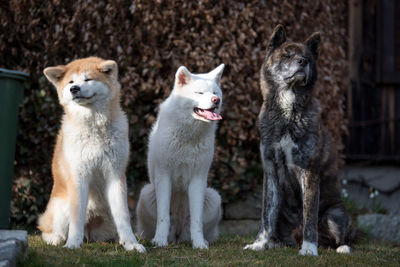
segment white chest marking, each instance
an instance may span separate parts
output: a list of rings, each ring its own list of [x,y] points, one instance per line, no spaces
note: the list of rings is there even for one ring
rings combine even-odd
[[[277,158],[279,150],[282,150],[285,156],[287,165],[288,167],[292,167],[293,165],[293,159],[292,152],[293,148],[297,148],[298,146],[296,145],[288,134],[287,134],[283,136],[280,141],[275,143],[274,145],[276,156]]]
[[[284,114],[286,117],[290,117],[292,112],[293,104],[295,100],[295,95],[291,89],[287,90],[281,90],[279,93],[279,103],[284,112]]]

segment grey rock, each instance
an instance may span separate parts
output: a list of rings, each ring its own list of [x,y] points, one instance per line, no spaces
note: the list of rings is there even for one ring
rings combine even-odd
[[[371,235],[376,238],[400,243],[400,216],[391,215],[373,214],[369,214],[365,215],[361,215],[357,217],[358,227],[366,228]]]
[[[243,235],[254,235],[258,232],[260,225],[260,221],[258,220],[223,220],[220,224],[219,228],[220,230],[220,234],[224,234]]]
[[[17,257],[26,257],[28,250],[28,236],[26,231],[16,230],[0,230],[0,266],[15,266]]]
[[[28,236],[27,231],[19,230],[0,230],[0,242],[4,241],[5,240],[15,240],[17,245],[18,253],[20,256],[24,257],[27,255],[28,249]]]
[[[21,230],[0,230],[0,240],[4,240],[13,239],[20,241],[26,244],[28,243],[28,236],[27,231]]]
[[[376,212],[376,207],[378,206],[385,209],[390,214],[400,215],[400,207],[399,203],[400,193],[400,168],[396,166],[369,166],[365,167],[352,165],[348,165],[341,170],[339,176],[342,181],[343,187],[347,190],[349,198],[355,201],[359,207],[365,207],[370,209],[371,211]],[[379,194],[372,197],[370,197],[371,189],[378,190]]]
[[[8,262],[8,265],[4,265],[7,266],[16,266],[16,260],[18,253],[18,248],[17,241],[13,240],[8,240],[6,241],[0,241],[0,261]]]
[[[11,266],[11,263],[7,260],[3,260],[5,261],[1,260],[0,261],[0,267],[7,267]]]
[[[394,166],[369,166],[365,167],[357,166],[353,166],[345,166],[340,172],[340,177],[349,181],[354,181],[359,182],[364,181],[368,185],[382,192],[388,192],[396,188],[400,187],[400,167]]]

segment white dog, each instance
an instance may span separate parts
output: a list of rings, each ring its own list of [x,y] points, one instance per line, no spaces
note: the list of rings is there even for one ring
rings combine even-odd
[[[73,61],[67,65],[45,68],[44,73],[57,89],[59,100],[64,109],[61,128],[58,135],[53,157],[52,170],[54,182],[50,199],[45,212],[39,219],[38,227],[42,232],[42,237],[48,244],[57,245],[67,240],[64,247],[71,248],[77,248],[81,246],[84,236],[89,241],[104,241],[116,239],[119,235],[119,241],[126,250],[136,250],[140,252],[145,252],[145,248],[138,243],[132,231],[127,203],[126,182],[125,172],[129,154],[128,125],[127,119],[120,106],[120,85],[118,81],[118,67],[115,61],[92,57]]]
[[[176,74],[174,87],[170,95],[160,106],[158,116],[150,135],[148,150],[148,170],[151,183],[147,185],[142,189],[137,209],[138,231],[143,237],[148,239],[153,238],[152,242],[158,246],[166,246],[168,242],[179,242],[192,241],[193,248],[208,249],[208,242],[215,240],[218,235],[218,226],[222,212],[220,195],[214,190],[207,187],[207,176],[213,159],[215,132],[217,125],[216,121],[223,118],[219,115],[221,107],[222,92],[219,85],[224,66],[223,63],[211,72],[204,74],[192,74],[183,66],[179,68]]]

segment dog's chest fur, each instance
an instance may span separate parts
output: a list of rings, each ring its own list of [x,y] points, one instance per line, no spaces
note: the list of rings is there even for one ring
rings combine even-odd
[[[305,107],[303,111],[299,112],[295,110],[291,111],[291,115],[289,116],[280,109],[275,109],[268,103],[264,103],[259,116],[258,124],[261,137],[261,141],[268,149],[270,154],[271,153],[281,149],[287,157],[290,158],[290,151],[298,156],[311,154],[315,148],[316,143],[319,137],[319,105],[317,100],[310,102],[308,107]],[[272,161],[272,155],[268,155]]]
[[[171,176],[172,186],[173,191],[186,190],[191,178],[199,174],[206,175],[213,158],[214,148],[214,137],[215,127],[200,121],[191,121],[191,125],[186,125],[183,120],[177,124],[162,123],[155,126],[151,135],[149,165],[151,173],[153,164],[159,164],[164,169],[168,171]]]
[[[299,112],[286,104],[287,110],[282,111],[282,104],[279,98],[275,100],[277,101],[273,104],[265,102],[259,117],[259,127],[261,138],[261,145],[263,160],[268,160],[277,166],[279,183],[290,190],[286,191],[294,192],[298,195],[303,190],[302,185],[304,181],[298,180],[300,176],[294,173],[300,169],[308,169],[313,167],[314,158],[318,150],[319,134],[319,125],[318,121],[319,115],[318,101],[312,101],[309,106],[304,108],[303,112]],[[291,114],[286,113],[289,109]],[[274,106],[278,107],[275,110]]]
[[[275,160],[280,158],[280,153],[282,153],[285,159],[286,164],[289,169],[293,166],[293,149],[297,149],[298,145],[293,141],[290,135],[291,134],[286,134],[277,142],[273,143],[273,147],[275,154]]]
[[[127,125],[122,116],[114,121],[108,120],[100,114],[93,114],[92,118],[87,118],[80,120],[72,121],[64,120],[62,131],[63,135],[65,156],[68,161],[73,172],[79,175],[93,177],[97,177],[101,176],[112,167],[118,169],[123,168],[126,163],[126,159],[129,152],[129,143],[126,136],[127,130]]]

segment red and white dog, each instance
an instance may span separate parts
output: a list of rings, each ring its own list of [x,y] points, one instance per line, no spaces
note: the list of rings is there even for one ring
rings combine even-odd
[[[46,68],[43,73],[57,89],[59,100],[65,111],[62,120],[62,125],[57,138],[52,165],[52,170],[54,182],[50,199],[45,212],[39,218],[38,227],[42,232],[43,239],[49,244],[56,245],[66,241],[65,248],[80,248],[84,238],[88,241],[103,241],[119,239],[120,244],[127,250],[136,250],[140,252],[145,252],[145,248],[138,243],[132,231],[127,203],[127,190],[125,172],[129,155],[128,124],[126,116],[120,106],[120,84],[118,80],[118,68],[116,62],[93,57],[73,61],[69,64]]]

